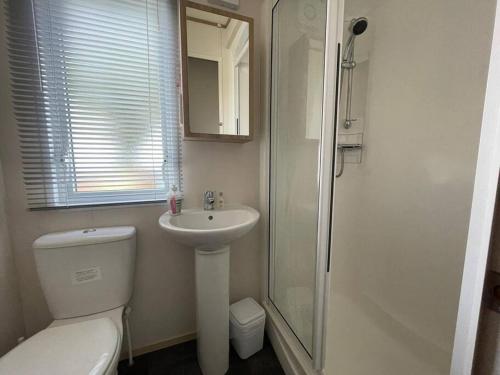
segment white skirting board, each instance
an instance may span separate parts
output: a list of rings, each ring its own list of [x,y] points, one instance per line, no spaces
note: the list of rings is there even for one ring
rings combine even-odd
[[[170,347],[176,345],[189,341],[196,339],[196,332],[191,332],[185,334],[157,342],[143,347],[137,348],[132,350],[132,355],[134,357],[149,353]],[[120,361],[128,358],[128,353],[126,343],[122,343],[122,352],[120,356]]]
[[[277,357],[286,375],[324,375],[323,371],[314,370],[312,366],[312,361],[297,341],[293,334],[284,322],[282,317],[278,314],[270,304],[264,301],[262,304],[266,312],[266,331]]]

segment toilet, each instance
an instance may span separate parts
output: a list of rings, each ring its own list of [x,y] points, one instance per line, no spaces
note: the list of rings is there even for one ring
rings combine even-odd
[[[35,374],[68,375],[88,374],[97,375],[107,375],[116,374],[123,336],[123,315],[132,294],[135,263],[136,243],[136,231],[134,227],[120,227],[98,228],[48,234],[37,239],[33,244],[36,266],[44,294],[54,321],[45,329],[23,342],[0,359],[0,374],[30,375]]]

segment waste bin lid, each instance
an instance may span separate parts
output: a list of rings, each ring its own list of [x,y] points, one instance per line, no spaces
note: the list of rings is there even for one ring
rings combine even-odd
[[[230,307],[230,316],[241,325],[246,325],[251,323],[265,316],[265,311],[254,299],[249,297],[232,304]]]

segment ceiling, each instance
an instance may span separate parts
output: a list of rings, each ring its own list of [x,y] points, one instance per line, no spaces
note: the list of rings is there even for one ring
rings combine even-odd
[[[204,11],[198,9],[186,7],[186,13],[187,17],[190,17],[195,18],[201,20],[208,21],[208,22],[222,25],[223,26],[228,24],[229,18],[225,16],[220,15]]]

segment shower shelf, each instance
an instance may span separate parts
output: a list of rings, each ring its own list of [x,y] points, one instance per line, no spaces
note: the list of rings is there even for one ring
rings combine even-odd
[[[362,144],[338,144],[337,147],[340,150],[348,151],[353,150],[358,150],[362,149]]]
[[[345,161],[345,154],[344,156],[345,151],[351,151],[362,150],[362,144],[339,144],[338,143],[337,148],[340,152],[340,171],[335,175],[337,178],[342,176],[344,171]]]

